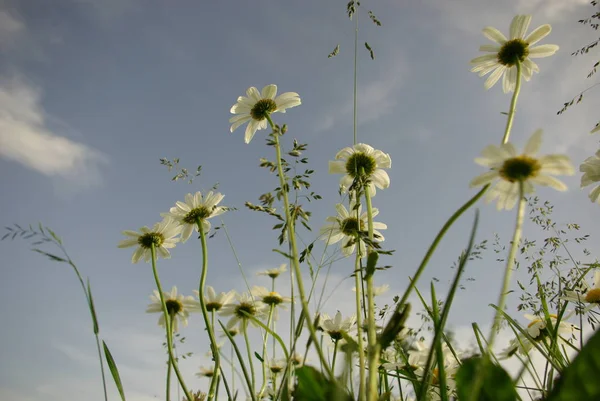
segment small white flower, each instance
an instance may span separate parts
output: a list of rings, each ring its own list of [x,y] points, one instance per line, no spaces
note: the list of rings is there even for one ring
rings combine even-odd
[[[585,187],[591,184],[600,182],[600,150],[598,150],[595,155],[588,158],[580,165],[580,172],[584,173],[581,178],[581,188]],[[589,197],[592,202],[600,204],[600,184],[589,193]]]
[[[222,292],[217,295],[213,287],[208,285],[206,288],[204,299],[207,311],[210,312],[216,312],[222,309],[226,305],[230,303],[234,299],[235,295],[234,289],[226,293]],[[195,295],[199,298],[199,292],[196,290],[194,290]]]
[[[292,303],[292,298],[285,296],[283,296],[279,293],[275,291],[270,291],[264,287],[254,286],[251,290],[252,296],[259,299],[267,307],[267,311],[273,305],[273,319],[278,320],[279,309],[287,310],[285,304]]]
[[[258,327],[258,325],[252,320],[247,317],[245,313],[250,315],[257,319],[260,319],[266,316],[267,311],[265,306],[263,303],[253,300],[250,294],[246,293],[236,294],[236,302],[224,306],[221,310],[221,315],[224,316],[232,316],[231,317],[227,324],[227,329],[229,330],[236,326],[240,323],[245,324],[249,321],[249,322]]]
[[[537,64],[530,59],[535,58],[550,57],[558,50],[560,46],[549,44],[531,47],[545,37],[551,32],[551,26],[547,24],[538,27],[525,38],[525,34],[529,26],[531,19],[531,15],[518,15],[513,18],[510,27],[510,40],[495,28],[487,27],[483,29],[483,34],[489,39],[496,43],[496,45],[482,45],[479,50],[492,53],[477,57],[469,62],[474,66],[471,71],[479,73],[479,76],[483,76],[491,72],[484,85],[486,90],[490,88],[503,76],[503,93],[514,91],[517,78],[517,62],[520,62],[522,67],[521,72],[523,77],[526,81],[530,80],[534,72],[540,72]]]
[[[276,375],[282,372],[283,372],[287,365],[287,360],[283,358],[281,359],[271,360],[269,363],[269,369],[273,375]]]
[[[524,317],[531,321],[530,322],[525,330],[532,339],[537,342],[541,341],[547,337],[549,333],[546,329],[546,321],[544,317],[540,317],[528,314],[525,314]],[[507,358],[515,354],[517,351],[523,355],[527,354],[534,346],[532,342],[528,338],[521,334],[518,334],[516,338],[511,340],[508,347],[498,355],[502,358]],[[569,340],[573,334],[577,327],[565,321],[570,315],[562,318],[558,328],[558,338],[562,341],[561,337]],[[554,328],[556,329],[557,319],[557,315],[553,314],[550,314],[550,319]]]
[[[181,239],[183,243],[188,240],[194,230],[198,232],[197,218],[201,221],[205,233],[209,231],[211,227],[210,223],[207,219],[217,216],[225,212],[227,208],[223,206],[217,206],[224,197],[221,193],[210,191],[203,197],[201,191],[194,194],[188,193],[185,197],[185,202],[177,201],[175,207],[170,208],[170,212],[162,214],[163,217],[171,217],[181,225],[182,229]]]
[[[497,209],[512,209],[519,198],[519,182],[523,182],[524,194],[535,192],[534,184],[551,187],[564,192],[567,188],[564,183],[550,175],[574,175],[574,170],[567,155],[548,155],[537,158],[535,156],[541,144],[542,130],[536,130],[526,144],[523,154],[518,155],[514,146],[509,143],[500,146],[490,145],[482,151],[482,157],[474,159],[476,163],[492,169],[473,179],[470,184],[471,187],[487,185],[499,178],[499,182],[487,192],[486,199],[488,203],[498,198]]]
[[[174,248],[179,239],[174,237],[180,234],[181,229],[173,219],[167,217],[161,222],[154,225],[152,229],[145,226],[140,229],[140,233],[130,230],[126,230],[121,233],[130,238],[120,241],[118,248],[126,248],[138,245],[132,257],[132,263],[137,263],[142,257],[145,262],[150,262],[152,253],[151,250],[153,244],[158,256],[166,259],[170,258],[170,253],[168,249]]]
[[[287,271],[287,264],[281,264],[279,268],[268,269],[268,270],[258,272],[257,275],[262,275],[267,276],[273,279],[277,278],[280,274]]]
[[[320,320],[320,328],[324,331],[334,340],[341,340],[343,337],[342,333],[347,333],[354,329],[356,321],[356,317],[357,316],[353,315],[345,319],[342,318],[342,314],[338,311],[333,319],[326,314],[322,314]]]
[[[600,270],[596,270],[594,277],[594,281],[591,287],[585,279],[580,282],[580,286],[575,290],[565,291],[561,299],[571,302],[580,303],[585,303],[590,304],[585,309],[585,311],[589,310],[599,305],[600,305]]]
[[[163,292],[163,296],[168,314],[172,317],[172,331],[177,333],[180,323],[184,328],[188,323],[189,312],[196,312],[200,311],[200,303],[191,296],[184,296],[177,293],[177,287],[173,285],[171,293]],[[147,308],[146,313],[160,313],[158,324],[163,327],[165,327],[165,317],[162,309],[162,305],[160,299],[160,295],[158,291],[154,289],[154,294],[150,296],[152,303]]]
[[[389,284],[385,284],[381,286],[377,286],[373,288],[373,295],[376,296],[382,295],[388,291],[390,287]],[[353,287],[353,292],[356,292],[356,287]]]
[[[350,211],[347,210],[343,204],[337,204],[336,209],[338,213],[337,217],[330,216],[325,220],[331,224],[327,224],[320,229],[320,239],[325,241],[329,245],[342,241],[342,252],[345,256],[349,256],[354,252],[357,240],[357,234],[362,233],[366,233],[368,225],[368,216],[367,212],[361,213],[362,205],[358,207],[358,212],[355,208],[355,201],[350,202]],[[384,237],[379,230],[387,229],[387,225],[379,222],[373,222],[373,228],[374,240],[378,242],[384,241]],[[358,240],[360,244],[360,250],[362,257],[367,255],[365,242]],[[376,208],[372,208],[372,214],[373,218],[377,216],[380,211]],[[361,219],[357,219],[357,213]]]
[[[385,189],[389,187],[390,181],[388,174],[384,169],[391,168],[391,159],[389,155],[366,144],[360,143],[351,147],[347,147],[338,152],[335,157],[336,161],[329,161],[329,174],[346,174],[340,179],[340,184],[344,190],[347,190],[353,183],[356,178],[365,177],[369,183],[370,196],[373,197],[376,193],[376,188]],[[362,170],[364,175],[360,174]]]
[[[257,87],[251,87],[246,91],[247,97],[242,96],[238,97],[236,104],[231,107],[230,112],[237,115],[228,120],[232,124],[230,130],[232,132],[244,123],[248,122],[245,133],[245,143],[249,143],[252,139],[256,131],[268,128],[266,116],[276,112],[286,113],[286,109],[301,105],[301,100],[296,92],[286,92],[276,97],[277,91],[277,86],[273,84],[264,87],[259,94]]]

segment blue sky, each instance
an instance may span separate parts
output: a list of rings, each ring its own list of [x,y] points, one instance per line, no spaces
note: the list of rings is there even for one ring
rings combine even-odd
[[[243,128],[229,134],[230,107],[249,86],[278,85],[280,92],[298,91],[303,105],[275,117],[290,127],[287,136],[308,144],[309,167],[317,171],[311,183],[324,200],[307,205],[315,231],[335,209],[339,176],[327,175],[327,164],[341,148],[352,144],[352,74],[354,25],[345,15],[346,1],[163,2],[151,0],[52,0],[47,2],[0,0],[0,184],[2,190],[0,220],[4,225],[42,222],[62,235],[72,258],[91,280],[103,335],[120,365],[129,400],[142,401],[162,396],[163,355],[157,317],[144,314],[154,284],[148,264],[130,265],[131,251],[117,249],[122,230],[151,225],[188,192],[209,190],[217,181],[225,204],[239,209],[222,216],[251,284],[268,285],[254,273],[286,262],[272,251],[276,240],[271,221],[243,206],[278,185],[275,176],[258,167],[259,157],[273,158],[272,149],[264,146],[265,131],[260,131],[249,145],[243,143]],[[560,117],[555,114],[562,104],[590,85],[585,78],[593,63],[593,56],[573,58],[570,53],[595,38],[576,21],[592,14],[587,0],[484,0],[403,2],[386,0],[362,3],[360,18],[358,139],[392,155],[391,188],[378,192],[373,204],[381,210],[378,220],[388,224],[385,246],[397,252],[385,261],[395,267],[375,277],[378,284],[389,283],[392,288],[386,299],[403,290],[432,239],[449,215],[473,193],[467,183],[484,170],[472,161],[486,145],[500,143],[510,96],[497,85],[487,92],[467,63],[487,41],[480,30],[489,24],[505,32],[516,13],[533,13],[531,29],[550,22],[554,31],[542,42],[560,45],[557,55],[539,61],[541,72],[523,86],[511,139],[520,147],[537,127],[544,129],[543,153],[567,152],[576,167],[597,149],[597,138],[587,134],[599,119],[596,93]],[[15,400],[102,400],[89,317],[74,273],[29,251],[26,241],[1,242],[0,314],[1,318],[0,399]],[[469,265],[468,275],[477,279],[458,295],[450,326],[466,334],[472,320],[487,324],[492,316],[488,304],[496,301],[502,269],[491,251],[483,261]],[[570,190],[564,194],[543,188],[537,193],[554,204],[557,223],[578,222],[596,245],[600,230],[593,222],[600,211],[579,188],[580,174],[564,179]],[[162,283],[190,295],[199,275],[199,246],[191,241],[175,249],[173,259],[159,262]],[[425,290],[431,277],[439,278],[439,292],[444,293],[453,271],[449,268],[466,242],[472,218],[471,212],[454,227],[431,262],[420,286]],[[211,240],[209,283],[219,291],[244,290],[243,280],[223,232]],[[332,267],[326,294],[341,282],[338,290],[322,309],[326,312],[349,311],[351,261],[340,261]],[[478,239],[510,238],[515,212],[497,212],[494,206],[482,204]],[[181,368],[192,377],[208,348],[197,315],[183,334],[190,337],[185,349],[196,355]],[[191,184],[169,181],[173,174],[158,163],[160,158],[179,157],[185,167],[203,166],[202,175]],[[365,12],[371,8],[384,24],[379,28],[369,22]],[[377,60],[371,61],[361,45],[365,40],[374,48]],[[338,43],[342,49],[336,58],[326,58]],[[201,379],[191,379],[192,387],[207,386]],[[315,234],[303,233],[304,240],[312,242]]]

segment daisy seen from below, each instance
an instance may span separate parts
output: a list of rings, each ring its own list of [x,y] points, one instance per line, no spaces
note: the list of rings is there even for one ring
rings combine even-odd
[[[126,230],[122,232],[125,236],[129,237],[118,244],[118,248],[126,248],[135,246],[139,246],[134,252],[132,258],[132,263],[136,263],[143,258],[145,262],[149,262],[152,257],[152,245],[154,245],[157,255],[165,259],[171,258],[169,250],[175,247],[177,242],[181,239],[176,237],[181,233],[181,229],[175,221],[171,217],[167,217],[162,221],[155,224],[152,229],[145,226],[141,228],[139,233],[131,230]]]
[[[600,305],[600,270],[596,270],[594,276],[594,281],[591,287],[585,279],[580,282],[580,286],[575,290],[566,290],[561,298],[562,299],[570,302],[579,303],[584,303],[588,304],[584,311],[588,311],[596,306]]]
[[[198,218],[202,224],[205,233],[210,230],[211,224],[207,219],[220,215],[228,209],[223,206],[217,206],[225,196],[218,192],[209,191],[204,197],[200,191],[194,194],[188,193],[185,197],[185,202],[177,201],[175,207],[170,208],[170,212],[162,214],[163,217],[170,217],[176,221],[182,228],[181,240],[184,242],[188,240],[194,230],[198,233]]]
[[[237,102],[231,107],[230,112],[236,115],[228,120],[232,124],[229,132],[232,132],[240,126],[248,122],[245,132],[245,143],[250,143],[257,130],[267,129],[267,116],[273,113],[278,112],[285,113],[286,109],[301,105],[301,100],[298,94],[294,92],[287,92],[277,96],[277,85],[271,84],[264,87],[260,93],[256,87],[251,87],[246,91],[247,97],[243,96],[238,97]]]
[[[389,187],[390,183],[390,179],[387,173],[384,169],[391,168],[391,159],[389,155],[366,144],[360,143],[351,147],[347,147],[338,152],[335,157],[336,161],[329,161],[329,174],[345,174],[340,181],[340,185],[344,191],[351,187],[356,179],[363,179],[367,180],[371,197],[376,195],[376,187],[380,189],[385,189]]]
[[[530,321],[525,329],[528,335],[536,342],[541,341],[549,335],[546,325],[546,321],[544,317],[535,316],[530,314],[525,314],[524,317]],[[526,355],[535,345],[523,334],[519,333],[515,338],[511,340],[508,347],[499,354],[500,357],[505,359],[514,355],[517,351],[522,355]],[[571,337],[578,328],[572,324],[562,320],[558,326],[558,337],[559,341],[570,340]],[[550,314],[549,316],[553,327],[556,329],[557,319],[557,314]],[[562,317],[567,320],[572,314]]]
[[[170,293],[164,292],[163,293],[167,311],[172,320],[172,330],[175,334],[178,331],[180,323],[184,328],[188,323],[189,312],[200,312],[200,303],[191,296],[185,296],[178,294],[177,287],[173,286]],[[147,308],[145,313],[160,313],[158,324],[163,327],[165,327],[165,317],[163,313],[159,292],[154,289],[154,294],[150,296],[152,303]]]
[[[355,329],[356,317],[355,315],[351,315],[349,318],[343,319],[341,312],[338,311],[333,319],[326,314],[322,314],[320,320],[320,328],[330,336],[334,341],[338,341],[344,338],[343,337],[342,333],[348,333],[354,329]]]
[[[286,272],[287,270],[287,264],[281,264],[279,268],[267,269],[268,270],[258,272],[257,275],[260,275],[267,276],[273,279],[277,278],[280,274]]]
[[[551,187],[562,192],[567,189],[566,185],[550,175],[574,175],[574,169],[567,155],[549,155],[538,157],[534,157],[541,144],[542,130],[536,130],[528,141],[522,154],[518,155],[516,149],[510,142],[500,146],[490,145],[483,150],[481,157],[475,159],[476,163],[491,169],[491,170],[476,177],[470,183],[471,187],[481,186],[490,184],[497,179],[500,180],[487,192],[486,199],[487,203],[497,199],[497,210],[513,208],[520,196],[519,183],[523,184],[523,195],[535,192],[534,184]]]
[[[267,308],[273,308],[273,317],[276,321],[278,318],[278,309],[280,308],[286,310],[285,304],[288,304],[292,302],[291,297],[283,296],[279,293],[275,291],[271,291],[264,287],[257,286],[253,286],[251,290],[252,296],[259,299]]]
[[[199,372],[196,373],[196,376],[201,378],[203,377],[212,378],[214,374],[214,369],[212,368],[206,368],[202,366],[199,367]]]
[[[588,158],[580,165],[580,172],[584,173],[581,178],[581,188],[585,187],[594,183],[600,182],[600,150],[598,150],[595,155]],[[600,185],[592,190],[589,194],[589,198],[592,202],[600,204]]]
[[[359,205],[357,211],[355,208],[356,203],[353,200],[350,204],[350,211],[342,204],[336,204],[337,216],[331,216],[326,219],[328,223],[320,229],[320,239],[325,241],[329,245],[342,241],[342,252],[345,256],[349,256],[355,251],[356,243],[358,240],[362,257],[367,255],[365,242],[356,238],[367,231],[368,223],[368,212],[362,212],[362,206]],[[378,242],[384,241],[384,237],[379,230],[387,229],[387,225],[380,222],[373,222],[373,228],[374,240]],[[376,208],[372,208],[372,218],[376,217],[380,211]],[[361,217],[357,220],[357,214]]]
[[[213,287],[211,286],[207,286],[204,298],[207,312],[217,312],[221,310],[224,306],[230,303],[234,299],[235,295],[235,291],[230,291],[226,293],[222,292],[217,295]],[[194,290],[195,295],[199,298],[199,292],[196,290]]]
[[[517,63],[521,64],[521,74],[526,81],[530,80],[534,72],[540,72],[537,64],[530,59],[535,58],[551,57],[560,47],[552,44],[531,47],[552,32],[549,24],[542,25],[526,36],[525,35],[531,21],[531,15],[517,15],[512,20],[509,34],[510,38],[506,38],[500,31],[492,27],[483,28],[483,35],[497,44],[491,45],[482,45],[479,50],[491,53],[474,58],[469,63],[474,66],[470,71],[477,72],[481,77],[491,72],[484,85],[485,89],[489,89],[502,77],[503,93],[514,91],[517,79]]]
[[[254,300],[250,294],[246,293],[236,294],[236,298],[235,302],[230,303],[221,309],[221,315],[224,316],[232,316],[231,317],[226,326],[228,330],[239,325],[239,323],[243,323],[242,332],[248,321],[258,328],[258,325],[252,320],[248,318],[247,314],[257,319],[263,318],[267,312],[264,304]]]

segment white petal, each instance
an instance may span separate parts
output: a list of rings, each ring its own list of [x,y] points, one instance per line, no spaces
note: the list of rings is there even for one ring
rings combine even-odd
[[[264,87],[263,88],[261,92],[261,97],[264,99],[274,99],[276,95],[277,91],[277,86],[273,84],[271,84]]]
[[[258,126],[258,121],[254,120],[251,120],[246,128],[245,133],[245,142],[247,145],[251,141],[257,130]]]
[[[595,203],[600,203],[600,186],[598,186],[590,192],[589,197],[590,200]]]
[[[329,174],[338,174],[340,173],[345,174],[346,172],[346,163],[343,161],[329,161],[329,171],[328,169]]]
[[[575,171],[572,165],[568,156],[564,155],[547,155],[538,159],[542,166],[541,172],[546,174],[563,175],[573,175]]]
[[[247,95],[249,99],[251,99],[253,104],[257,102],[262,99],[261,98],[260,93],[259,93],[257,88],[255,87],[250,87],[246,92]]]
[[[531,181],[539,185],[551,187],[559,191],[567,191],[567,186],[563,182],[553,177],[548,175],[543,175],[541,174],[531,179]]]
[[[501,47],[502,46],[492,45],[481,45],[479,49],[479,51],[492,52],[497,53],[500,51]],[[497,57],[497,55],[494,56]]]
[[[519,15],[521,16],[516,16],[511,24],[510,31],[511,39],[519,38],[523,39],[531,21],[531,15]]]
[[[547,45],[542,45],[534,47],[529,49],[529,57],[532,58],[541,58],[550,56],[554,54],[555,54],[557,50],[558,52],[559,46],[551,44],[545,44]]]
[[[516,65],[508,68],[506,73],[503,78],[503,92],[506,93],[513,91],[516,85],[516,81],[517,71]]]
[[[487,27],[482,30],[484,36],[485,36],[489,39],[501,45],[505,43],[507,39],[500,31],[493,27]]]
[[[539,149],[541,145],[543,131],[541,129],[537,129],[532,135],[529,139],[524,149],[524,154],[530,156],[531,156],[538,152]]]
[[[470,183],[470,187],[473,187],[485,185],[491,182],[499,176],[497,171],[493,170],[494,171],[489,171],[478,176],[473,179]]]
[[[546,36],[551,32],[551,27],[548,23],[537,28],[528,35],[524,40],[527,44],[528,43],[530,47],[542,39]]]
[[[487,90],[491,88],[499,79],[504,73],[506,71],[506,67],[502,65],[499,65],[494,72],[492,72],[485,82],[483,87]]]
[[[478,65],[484,63],[492,61],[496,62],[498,57],[497,54],[488,54],[480,56],[479,56],[475,58],[470,61],[470,64],[474,65]]]
[[[390,184],[390,180],[388,175],[387,172],[381,169],[377,169],[371,176],[371,179],[374,184],[380,189],[384,189],[388,188]]]

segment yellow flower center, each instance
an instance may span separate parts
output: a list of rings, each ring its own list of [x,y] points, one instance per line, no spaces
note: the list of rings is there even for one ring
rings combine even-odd
[[[364,223],[356,218],[355,217],[351,217],[345,219],[341,221],[340,226],[340,230],[344,234],[348,236],[355,236],[359,231],[364,229]]]
[[[585,297],[585,301],[589,303],[600,303],[600,288],[595,288],[591,289],[587,292]]]
[[[541,164],[537,159],[524,155],[518,156],[505,160],[499,172],[500,177],[512,183],[517,182],[523,182],[537,175],[541,169]]]
[[[377,165],[376,161],[373,157],[362,152],[356,152],[350,156],[346,163],[346,170],[347,174],[354,178],[355,178],[361,174],[361,168],[364,172],[364,176],[369,177],[375,172]]]
[[[217,302],[210,302],[206,303],[206,308],[208,312],[210,312],[217,311],[221,309],[223,305],[221,303]]]
[[[250,112],[251,117],[255,120],[260,121],[266,119],[267,115],[277,110],[277,105],[275,101],[271,99],[261,99],[254,105]]]
[[[249,315],[254,316],[257,312],[256,308],[252,303],[248,303],[244,302],[245,303],[241,303],[236,307],[235,312],[236,316],[241,319],[248,319],[248,317],[245,313]]]
[[[143,248],[150,249],[154,243],[155,248],[159,247],[163,244],[165,237],[160,233],[152,232],[141,235],[138,239],[138,244]]]
[[[529,53],[529,45],[522,39],[512,39],[503,44],[497,56],[498,62],[508,67],[516,65],[517,61],[522,62],[528,57]]]
[[[187,213],[185,217],[182,219],[184,223],[191,224],[196,224],[198,219],[202,220],[208,218],[211,214],[213,212],[204,206],[200,206],[191,210],[191,211]]]
[[[184,310],[183,306],[181,302],[175,299],[167,299],[165,302],[167,311],[170,316],[174,316],[178,313]]]
[[[268,305],[272,305],[275,306],[283,302],[283,298],[282,297],[279,293],[275,292],[270,292],[270,293],[262,298],[262,302]]]

